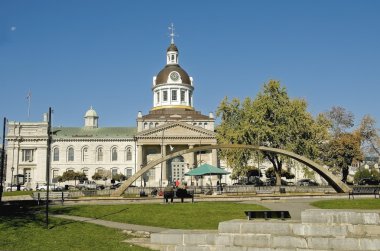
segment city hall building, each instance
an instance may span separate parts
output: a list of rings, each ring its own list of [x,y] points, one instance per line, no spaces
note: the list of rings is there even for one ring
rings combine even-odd
[[[193,102],[194,88],[193,79],[179,64],[179,52],[172,38],[171,43],[167,50],[165,67],[153,79],[152,91],[153,106],[148,114],[137,113],[137,127],[98,127],[100,117],[92,107],[85,113],[83,127],[52,127],[52,134],[50,172],[51,182],[56,182],[56,178],[66,171],[71,170],[84,173],[90,180],[95,173],[109,172],[111,177],[116,174],[121,174],[130,177],[146,164],[167,154],[181,150],[200,146],[217,144],[214,131],[215,121],[212,113],[205,115],[195,110]],[[7,159],[6,168],[6,185],[10,185],[12,177],[23,175],[26,186],[34,189],[38,184],[46,183],[48,128],[47,116],[40,122],[19,122],[11,121],[7,123],[6,148]],[[216,149],[211,151],[190,153],[170,160],[158,165],[145,174],[142,179],[137,181],[137,185],[144,183],[148,186],[164,186],[171,182],[178,180],[190,182],[190,178],[183,176],[186,172],[202,163],[206,163],[217,166],[218,162]]]

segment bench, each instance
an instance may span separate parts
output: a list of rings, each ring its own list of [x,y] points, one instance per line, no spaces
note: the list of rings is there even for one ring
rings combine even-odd
[[[69,192],[65,191],[51,191],[53,192],[49,192],[49,200],[58,200],[62,202],[63,203],[65,199],[69,197]],[[33,192],[33,199],[36,200],[37,200],[37,204],[40,205],[41,201],[42,201],[46,200],[47,192],[37,191],[38,192]]]
[[[291,218],[289,211],[277,211],[259,210],[255,210],[251,211],[245,211],[245,215],[246,215],[248,220],[252,219],[253,218],[262,218],[266,220],[268,219],[275,218],[283,220]]]
[[[361,187],[352,187],[354,188],[350,191],[349,192],[349,199],[351,199],[351,195],[354,200],[354,195],[373,195],[375,196],[375,200],[379,195],[380,187],[376,187],[368,186],[363,187],[359,186]]]
[[[188,190],[179,188],[175,191],[172,192],[164,191],[164,202],[167,203],[168,203],[169,198],[170,199],[172,203],[174,198],[178,198],[181,199],[181,203],[183,203],[185,198],[190,198],[192,199],[192,203],[194,203],[194,190]]]

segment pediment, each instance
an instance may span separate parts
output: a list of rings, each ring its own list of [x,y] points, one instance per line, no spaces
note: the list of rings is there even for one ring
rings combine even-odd
[[[162,125],[158,127],[143,131],[136,134],[136,137],[155,137],[159,138],[166,137],[215,137],[215,133],[212,131],[196,126],[192,125],[182,122],[169,122],[168,124]]]

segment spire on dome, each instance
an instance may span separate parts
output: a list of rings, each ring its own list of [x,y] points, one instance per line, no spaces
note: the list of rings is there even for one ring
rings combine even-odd
[[[171,38],[171,44],[174,44],[174,37],[176,36],[174,32],[175,30],[174,25],[172,22],[170,27],[168,27],[171,32],[169,35]]]

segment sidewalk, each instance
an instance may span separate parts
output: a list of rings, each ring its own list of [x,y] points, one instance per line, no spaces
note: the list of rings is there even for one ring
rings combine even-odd
[[[94,218],[89,218],[76,216],[62,215],[56,215],[52,214],[49,216],[65,219],[95,224],[107,227],[112,228],[123,230],[127,230],[136,232],[139,231],[153,233],[157,233],[168,230],[170,230],[166,228],[156,227],[131,224],[122,223],[111,221],[102,220]]]

